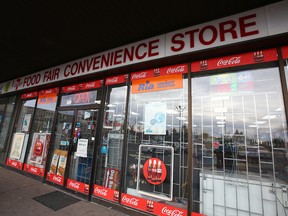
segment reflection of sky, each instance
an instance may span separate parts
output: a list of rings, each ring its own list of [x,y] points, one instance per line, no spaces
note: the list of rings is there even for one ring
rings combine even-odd
[[[193,112],[193,122],[194,128],[213,125],[213,128],[215,128],[222,133],[234,133],[236,129],[243,132],[245,130],[248,136],[254,136],[257,130],[264,128],[268,129],[264,132],[269,134],[269,127],[271,128],[271,132],[280,131],[286,126],[283,102],[281,85],[279,76],[279,72],[277,68],[271,68],[267,69],[260,69],[247,72],[234,73],[230,79],[228,74],[224,75],[217,75],[208,77],[192,78],[192,85],[193,91],[192,98]],[[235,83],[239,74],[243,74],[247,76],[250,83],[253,77],[253,88],[246,91],[240,91],[236,87],[233,91],[215,92],[210,91],[211,84],[225,82],[225,84],[230,81]],[[239,79],[235,86],[239,85]],[[220,121],[221,115],[224,120]],[[220,76],[219,80],[216,76]]]

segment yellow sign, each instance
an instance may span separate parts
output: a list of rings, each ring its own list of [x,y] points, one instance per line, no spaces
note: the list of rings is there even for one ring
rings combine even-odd
[[[158,77],[148,78],[136,80],[133,80],[132,85],[132,94],[144,93],[148,92],[161,91],[175,89],[179,88],[183,88],[182,74],[174,74],[172,75],[162,76]]]

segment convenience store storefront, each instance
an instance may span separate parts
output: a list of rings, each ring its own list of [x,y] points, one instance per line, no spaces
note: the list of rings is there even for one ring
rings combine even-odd
[[[288,4],[284,3],[254,10],[205,24],[160,36],[65,64],[2,84],[1,110],[0,157],[0,164],[70,192],[80,194],[90,200],[117,206],[124,206],[136,211],[157,215],[286,215],[287,203],[288,172],[287,153],[287,83],[288,71],[287,67],[288,51],[287,46],[267,48],[206,59],[194,61],[192,57],[189,62],[162,66],[139,71],[120,72],[111,76],[108,70],[131,64],[145,64],[145,62],[204,49],[204,45],[209,48],[242,42],[253,43],[253,39],[287,33],[282,29],[265,24],[264,20],[275,21],[271,12],[285,13],[288,9]],[[59,85],[60,80],[64,80],[68,85]],[[77,83],[78,76],[84,81]]]

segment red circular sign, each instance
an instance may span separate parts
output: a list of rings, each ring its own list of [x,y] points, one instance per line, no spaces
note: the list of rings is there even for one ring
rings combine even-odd
[[[149,158],[144,164],[143,168],[143,172],[144,176],[149,183],[154,185],[158,185],[162,183],[166,178],[167,172],[166,167],[162,160],[161,160],[157,158]]]
[[[215,149],[218,149],[219,146],[219,142],[215,141],[213,144]]]

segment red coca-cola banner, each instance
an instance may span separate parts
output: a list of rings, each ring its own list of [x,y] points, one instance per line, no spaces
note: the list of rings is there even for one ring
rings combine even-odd
[[[125,75],[120,75],[106,78],[105,83],[106,86],[111,85],[119,84],[127,82],[129,76],[127,75],[129,74],[123,74]]]
[[[275,61],[279,58],[278,57],[276,49],[267,49],[269,50],[264,50],[252,52],[241,54],[234,55],[211,59],[207,60],[203,60],[191,63],[191,71],[194,72],[198,72],[202,71],[219,69],[245,65],[254,64],[265,62]]]
[[[59,88],[50,88],[52,89],[41,90],[39,93],[40,96],[54,94],[52,95],[56,94],[57,95],[59,91]]]
[[[23,163],[15,160],[9,159],[6,160],[6,165],[10,166],[17,169],[22,170],[23,166]]]
[[[126,194],[123,193],[121,197],[121,202],[123,205],[143,211],[148,212],[151,214],[162,216],[185,216],[187,215],[187,211],[186,209],[182,209],[177,207],[164,204],[158,202],[137,197]]]
[[[64,183],[64,176],[60,176],[55,174],[51,172],[48,172],[46,177],[46,181],[47,180],[51,182],[55,183],[59,185],[62,185],[63,187]]]
[[[25,99],[36,98],[38,96],[38,92],[36,90],[35,92],[25,93],[21,95],[21,99]]]
[[[99,197],[115,202],[118,202],[119,196],[119,191],[111,189],[101,186],[95,184],[94,187],[93,195]]]
[[[68,86],[62,87],[61,92],[63,93],[67,93],[74,92],[82,90],[88,90],[102,87],[103,85],[103,80],[96,80],[98,81],[94,81],[82,83]]]
[[[282,54],[283,59],[288,59],[288,46],[285,46],[281,48]]]
[[[69,179],[68,178],[66,187],[70,189],[84,194],[88,194],[89,192],[89,185],[81,182],[76,181],[76,180]]]
[[[188,65],[186,64],[177,64],[179,65],[168,66],[160,68],[156,68],[142,71],[132,73],[131,76],[131,80],[135,80],[147,78],[151,78],[153,77],[169,75],[174,74],[180,74],[187,73],[188,71]]]
[[[24,171],[28,172],[35,175],[42,177],[44,176],[44,170],[45,169],[41,168],[27,164],[24,164]]]

